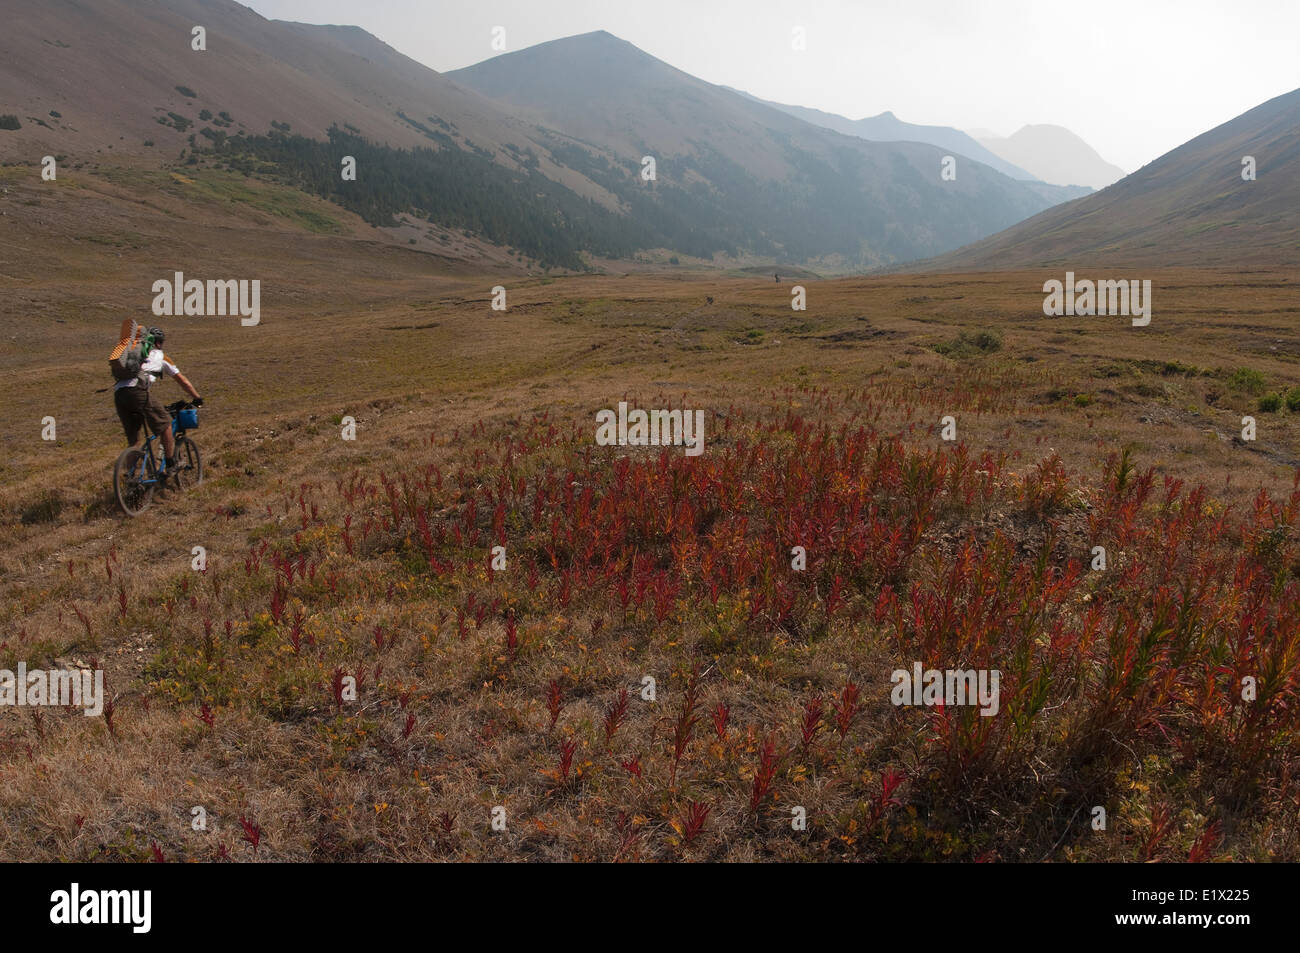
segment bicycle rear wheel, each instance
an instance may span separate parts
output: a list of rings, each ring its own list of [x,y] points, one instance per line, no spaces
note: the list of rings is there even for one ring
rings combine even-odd
[[[155,479],[152,461],[146,452],[137,448],[127,448],[117,458],[114,468],[114,488],[119,505],[125,514],[132,517],[137,516],[146,510],[152,502],[156,484],[142,481]]]
[[[177,464],[172,474],[176,484],[181,490],[188,490],[201,483],[203,476],[201,455],[197,446],[189,437],[183,437],[176,441],[175,449]]]

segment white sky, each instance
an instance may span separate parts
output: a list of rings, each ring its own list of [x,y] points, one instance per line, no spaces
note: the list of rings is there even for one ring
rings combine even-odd
[[[772,100],[814,107],[856,119],[889,110],[905,121],[1010,134],[1028,122],[1065,125],[1090,143],[1105,159],[1131,171],[1195,136],[1277,95],[1300,87],[1300,0],[364,0],[240,0],[267,18],[359,25],[401,52],[442,73],[495,55],[490,46],[492,26],[505,26],[508,50],[603,28],[693,76]],[[793,26],[805,27],[808,50],[801,54],[790,49]]]

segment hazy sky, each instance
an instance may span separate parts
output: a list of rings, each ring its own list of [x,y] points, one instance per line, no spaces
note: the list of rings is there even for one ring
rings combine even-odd
[[[240,0],[267,18],[359,25],[401,52],[443,73],[491,57],[491,28],[505,26],[508,50],[603,28],[687,73],[768,99],[823,109],[856,119],[889,110],[908,122],[988,129],[1006,136],[1028,122],[1065,125],[1088,141],[1105,159],[1131,171],[1199,134],[1274,96],[1300,87],[1300,0],[794,0],[250,0]],[[792,51],[792,30],[799,25],[806,31],[807,52]]]

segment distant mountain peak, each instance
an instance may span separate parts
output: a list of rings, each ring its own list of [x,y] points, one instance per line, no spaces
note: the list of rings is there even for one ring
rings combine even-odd
[[[566,49],[599,50],[617,50],[624,53],[638,55],[647,59],[656,59],[630,42],[605,30],[597,30],[581,34],[553,39],[520,49],[507,51],[503,56],[546,53]]]
[[[995,154],[1028,170],[1043,180],[1059,184],[1079,184],[1101,189],[1125,176],[1124,170],[1106,161],[1082,138],[1067,128],[1055,124],[1040,123],[1024,125],[1008,138],[982,137],[977,140]]]

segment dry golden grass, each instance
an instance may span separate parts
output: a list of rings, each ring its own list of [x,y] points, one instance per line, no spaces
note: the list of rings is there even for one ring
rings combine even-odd
[[[563,430],[593,431],[593,413],[623,400],[707,409],[710,440],[726,418],[755,416],[792,394],[808,417],[839,423],[851,393],[909,397],[885,403],[877,427],[903,429],[909,446],[934,446],[938,417],[953,412],[971,455],[1004,453],[1020,473],[1055,451],[1079,485],[1096,485],[1106,454],[1131,444],[1140,467],[1209,487],[1216,500],[1244,511],[1259,488],[1285,496],[1300,464],[1298,415],[1255,413],[1256,396],[1230,387],[1233,370],[1259,370],[1271,391],[1300,385],[1295,274],[1156,272],[1152,325],[1135,330],[1122,318],[1044,318],[1040,273],[807,281],[808,311],[791,312],[789,283],[706,274],[538,277],[467,273],[400,247],[362,240],[339,210],[340,235],[318,235],[162,196],[155,203],[185,221],[131,205],[97,179],[83,184],[95,197],[35,192],[10,172],[0,233],[3,324],[18,357],[7,374],[0,540],[0,667],[100,661],[117,701],[112,719],[0,709],[0,859],[148,859],[151,841],[170,859],[808,859],[844,857],[1130,859],[1158,803],[1177,808],[1170,856],[1187,850],[1211,812],[1227,811],[1225,854],[1241,859],[1300,856],[1293,785],[1236,805],[1194,766],[1140,757],[1120,771],[1111,838],[1065,838],[1074,804],[1025,803],[1013,812],[985,785],[947,803],[916,798],[894,822],[892,843],[858,840],[862,810],[889,764],[912,768],[915,753],[890,749],[888,681],[864,676],[894,667],[890,647],[845,624],[812,641],[776,636],[759,649],[708,641],[697,605],[664,626],[645,619],[596,637],[588,610],[526,617],[525,653],[503,662],[503,622],[494,615],[459,639],[455,613],[465,594],[414,569],[400,537],[344,554],[339,480],[436,466],[449,477],[542,413]],[[205,456],[205,485],[125,521],[111,501],[111,463],[122,445],[103,362],[122,315],[148,316],[149,283],[178,269],[193,277],[261,278],[262,325],[243,329],[234,318],[167,319],[169,351],[209,401],[195,437]],[[777,821],[756,822],[746,807],[764,734],[797,734],[798,707],[811,691],[829,698],[857,677],[865,706],[832,771],[826,752],[785,766],[773,792]],[[316,645],[297,653],[266,614],[272,574],[246,572],[245,558],[265,541],[271,551],[315,553],[340,578],[335,592],[316,581],[291,597]],[[672,722],[694,663],[701,662],[700,713],[689,747],[689,778],[670,784]],[[599,725],[618,685],[637,686],[648,672],[660,681],[660,703],[633,701],[611,754]],[[336,711],[328,686],[335,666],[369,673],[358,702]],[[713,806],[699,838],[684,844],[681,814],[697,798]],[[563,740],[576,739],[575,781],[552,778]],[[808,808],[811,834],[795,834],[778,816],[792,804]],[[731,705],[729,737],[717,739],[706,715],[719,701]],[[545,703],[550,681],[562,683],[565,704],[553,729]],[[1260,421],[1257,443],[1233,442],[1246,412]],[[508,287],[509,312],[492,312],[487,301],[493,284]],[[190,571],[191,546],[207,547],[209,572]],[[242,839],[241,816],[262,828],[259,848]],[[70,239],[89,234],[119,235],[120,248]],[[492,806],[508,809],[508,831],[489,829]],[[357,441],[340,440],[340,416],[356,417]],[[57,418],[58,442],[39,439],[44,415]],[[209,831],[191,830],[191,807],[206,807]],[[984,350],[970,341],[990,329],[1001,345]],[[641,757],[638,782],[614,758]]]

